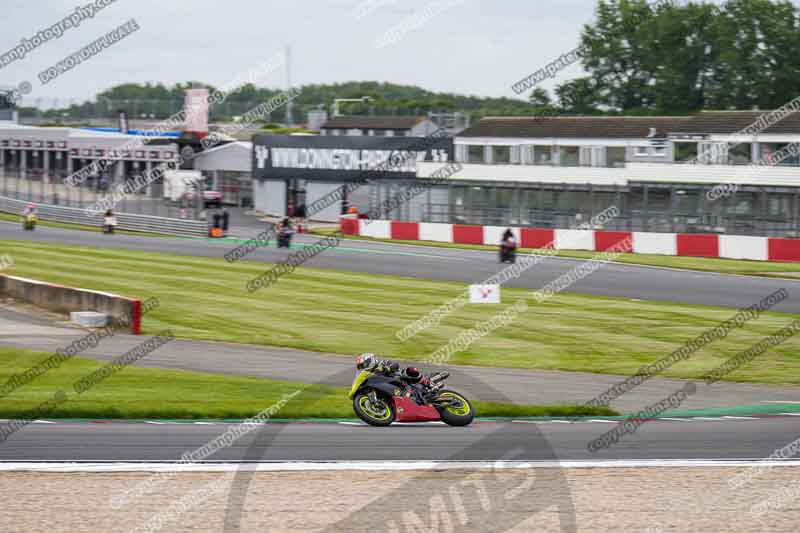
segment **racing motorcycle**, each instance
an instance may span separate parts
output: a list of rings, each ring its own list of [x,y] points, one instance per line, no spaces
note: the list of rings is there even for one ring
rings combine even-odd
[[[23,216],[22,221],[22,225],[24,230],[31,231],[35,230],[38,219],[35,213],[29,213],[24,215]]]
[[[439,372],[429,376],[423,376],[415,369],[407,369],[401,372],[397,363],[386,361],[377,361],[370,357],[361,355],[356,360],[357,372],[349,394],[356,415],[367,424],[375,426],[388,426],[394,422],[420,422],[441,421],[452,426],[465,426],[470,424],[474,417],[474,410],[468,399],[459,392],[444,388],[444,382],[449,376],[449,372]]]

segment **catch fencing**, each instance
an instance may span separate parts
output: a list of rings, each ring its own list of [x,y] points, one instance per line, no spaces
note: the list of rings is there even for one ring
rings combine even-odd
[[[114,213],[118,223],[117,229],[185,236],[208,236],[208,227],[206,221],[196,220],[168,218],[137,214],[123,213]],[[91,215],[84,209],[34,203],[37,208],[39,219],[58,222],[97,226],[98,230],[103,226],[103,214]],[[31,202],[17,200],[0,195],[0,211],[20,215]]]

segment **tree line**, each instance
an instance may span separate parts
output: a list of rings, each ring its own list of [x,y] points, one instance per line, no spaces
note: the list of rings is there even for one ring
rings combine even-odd
[[[320,108],[330,110],[334,98],[372,97],[367,104],[343,104],[342,111],[347,114],[408,115],[459,111],[469,114],[474,121],[486,116],[544,116],[558,114],[685,114],[701,110],[774,109],[800,95],[800,9],[788,0],[730,0],[721,5],[695,0],[597,0],[595,21],[583,27],[579,44],[584,75],[556,85],[552,95],[539,86],[533,89],[527,99],[486,97],[429,91],[418,86],[368,81],[306,85],[293,104],[293,123],[304,123],[308,111]],[[94,101],[43,111],[33,108],[21,108],[22,117],[34,115],[55,119],[112,116],[122,108],[133,117],[164,118],[182,110],[185,89],[195,86],[214,87],[194,80],[168,87],[162,84],[122,84],[99,93]],[[276,95],[279,90],[245,85],[211,110],[212,121],[228,121]],[[285,107],[274,112],[269,122],[287,122]]]

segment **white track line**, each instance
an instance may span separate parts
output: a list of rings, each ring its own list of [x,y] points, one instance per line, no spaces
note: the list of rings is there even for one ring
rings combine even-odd
[[[724,416],[721,418],[725,419],[740,420],[755,420],[758,418],[750,417],[730,416]]]
[[[114,462],[104,463],[32,463],[28,462],[0,463],[0,472],[21,471],[79,473],[156,472],[191,472],[278,471],[380,471],[483,470],[582,468],[692,468],[762,466],[785,467],[800,467],[800,460],[767,461],[759,459],[715,460],[630,460],[542,461],[485,461],[463,462],[437,461],[374,461],[352,462],[300,462],[244,463],[231,462],[192,464],[168,463]]]
[[[664,418],[659,418],[659,420],[678,421],[683,422],[691,422],[696,419],[680,418],[675,418],[663,417]]]

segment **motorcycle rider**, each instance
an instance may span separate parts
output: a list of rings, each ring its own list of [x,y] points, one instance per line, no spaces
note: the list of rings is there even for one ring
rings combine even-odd
[[[282,222],[278,223],[277,230],[278,247],[290,247],[291,240],[293,232],[292,223],[290,217],[285,217]]]
[[[36,205],[31,203],[24,208],[22,215],[23,228],[26,230],[34,230],[38,219],[38,213]]]
[[[517,246],[516,238],[512,230],[509,227],[503,234],[501,241],[500,258],[501,262],[515,262],[515,254]]]
[[[372,353],[364,353],[357,358],[356,365],[359,370],[366,370],[378,373],[382,373],[388,376],[395,375],[399,375],[402,381],[406,383],[420,401],[424,403],[424,396],[427,389],[430,385],[430,376],[423,375],[417,367],[407,367],[399,371],[399,364],[388,360],[380,360]]]
[[[113,234],[117,225],[117,220],[112,211],[113,210],[107,210],[104,215],[103,228],[103,233],[109,234]]]

